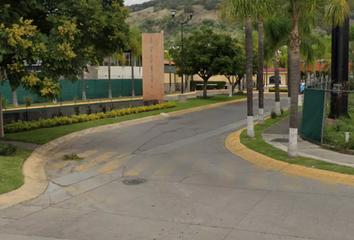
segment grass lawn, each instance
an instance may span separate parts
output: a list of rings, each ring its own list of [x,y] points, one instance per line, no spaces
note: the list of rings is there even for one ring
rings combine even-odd
[[[331,124],[327,123],[325,127],[324,138],[324,143],[328,145],[333,146],[339,150],[348,148],[349,149],[354,150],[354,123],[353,119],[354,115],[354,94],[350,94],[349,97],[348,111],[350,116],[353,117],[350,119],[346,118],[342,118],[338,121]],[[350,131],[351,135],[350,139],[348,143],[345,142],[345,133]],[[330,111],[330,110],[328,107],[327,112],[327,117]]]
[[[256,139],[248,139],[246,130],[241,133],[241,142],[247,147],[259,153],[274,159],[289,163],[303,166],[311,168],[315,166],[316,169],[326,170],[341,173],[347,174],[354,175],[354,168],[339,165],[326,162],[304,157],[300,157],[294,160],[287,158],[287,152],[281,150],[269,144],[264,141],[262,136],[262,132],[281,120],[290,115],[289,111],[285,111],[284,116],[276,119],[267,119],[265,122],[265,126],[261,126],[255,125],[255,131]]]
[[[154,111],[146,112],[124,116],[116,118],[111,118],[101,119],[93,121],[49,128],[40,129],[17,133],[6,134],[3,140],[26,142],[31,143],[40,144],[44,144],[57,138],[67,134],[90,128],[104,125],[111,124],[134,119],[150,116],[157,115],[161,113],[165,113],[197,107],[217,103],[230,101],[240,99],[246,98],[246,96],[240,96],[236,95],[231,98],[228,97],[228,95],[216,95],[208,99],[204,99],[196,98],[188,99],[186,103],[183,104],[177,103],[177,107],[173,108]]]
[[[17,189],[23,185],[24,181],[21,169],[24,161],[26,159],[30,156],[31,152],[32,151],[28,150],[18,147],[15,156],[0,156],[0,194],[1,194],[12,191],[16,189]]]

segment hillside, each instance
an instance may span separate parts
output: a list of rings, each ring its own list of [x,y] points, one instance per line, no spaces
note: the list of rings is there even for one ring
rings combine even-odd
[[[163,7],[156,11],[156,7],[148,7],[141,10],[129,13],[131,17],[126,21],[133,27],[138,27],[143,32],[151,33],[164,31],[165,37],[166,46],[172,46],[175,41],[180,39],[180,26],[174,22],[171,16],[171,10]],[[185,27],[185,33],[186,35],[195,30],[202,30],[208,28],[213,28],[215,32],[222,33],[228,33],[235,37],[243,32],[242,27],[234,24],[222,23],[218,18],[218,10],[210,10],[206,9],[205,5],[195,4],[196,5],[186,7],[186,5],[179,5],[179,10],[176,8],[176,19],[187,19],[191,11],[193,11],[193,19]],[[173,0],[177,2],[178,0]],[[182,2],[185,0],[180,0]]]

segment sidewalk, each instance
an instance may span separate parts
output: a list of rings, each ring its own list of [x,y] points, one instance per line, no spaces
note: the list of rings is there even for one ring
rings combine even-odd
[[[311,158],[336,164],[352,167],[354,167],[354,155],[343,154],[333,151],[324,149],[319,146],[299,138],[298,145],[299,155],[305,157]],[[289,133],[289,124],[290,118],[288,117],[283,120],[279,122],[263,132],[263,137],[266,142],[281,150],[286,151],[288,147]],[[299,112],[299,119],[303,118],[302,117],[302,112]],[[299,129],[301,129],[301,120],[299,124]]]

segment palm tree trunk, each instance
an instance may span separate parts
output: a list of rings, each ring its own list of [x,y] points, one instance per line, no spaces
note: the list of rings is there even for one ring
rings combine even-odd
[[[279,69],[279,54],[278,50],[279,50],[277,46],[275,47],[274,58],[275,78],[275,111],[277,116],[281,116],[280,96],[280,86],[279,82],[280,78]]]
[[[110,99],[112,99],[112,95],[111,80],[111,57],[109,57],[108,60],[108,86],[109,84],[108,97]]]
[[[16,89],[12,91],[13,97],[13,107],[18,107],[19,106],[18,103],[17,93],[17,89]]]
[[[172,93],[172,65],[170,60],[169,63],[169,92]]]
[[[293,23],[293,27],[291,33],[291,42],[290,46],[291,48],[291,56],[290,67],[296,71],[291,71],[290,81],[291,85],[291,99],[290,114],[289,137],[288,158],[298,158],[298,101],[300,78],[300,71],[295,69],[300,69],[300,63],[301,59],[300,54],[300,40],[298,28],[298,18],[294,12]]]
[[[258,19],[258,34],[259,38],[258,45],[259,57],[258,76],[257,75],[258,83],[258,87],[259,95],[258,93],[259,103],[259,118],[258,125],[263,125],[265,124],[264,119],[264,82],[263,80],[264,76],[263,72],[264,64],[264,31],[263,20],[263,16],[261,15]]]
[[[253,107],[253,81],[252,77],[253,73],[253,59],[252,26],[252,19],[250,14],[247,18],[246,23],[246,74],[247,96],[247,137],[250,138],[254,138],[255,136],[254,128]]]
[[[319,75],[320,81],[319,79],[321,86],[321,90],[322,88],[322,62],[320,62],[319,65]]]
[[[85,80],[84,73],[85,71],[83,67],[82,74],[82,101],[87,101],[86,93]]]
[[[288,106],[290,109],[291,103],[291,86],[290,82],[291,70],[291,63],[290,65],[291,59],[291,53],[290,46],[289,44],[288,51],[288,57],[287,62],[288,60],[288,84],[287,82],[288,88]]]
[[[266,63],[266,86],[268,86],[268,80],[269,82],[268,75],[268,63]]]
[[[135,97],[135,90],[134,75],[134,51],[131,52],[131,57],[132,73],[132,97]]]

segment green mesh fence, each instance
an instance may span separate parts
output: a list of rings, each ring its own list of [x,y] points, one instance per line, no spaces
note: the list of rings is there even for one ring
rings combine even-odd
[[[86,98],[91,99],[108,98],[108,80],[85,80],[86,94]],[[58,101],[72,101],[76,96],[80,99],[82,99],[82,81],[80,80],[74,83],[69,81],[61,80],[60,82],[62,89]],[[112,93],[113,97],[127,96],[131,96],[132,92],[132,79],[113,79],[112,82]],[[28,91],[21,87],[17,89],[18,103],[24,103],[23,98],[28,95],[32,96],[35,102],[44,102],[49,100],[47,99],[42,99],[37,96],[32,94]],[[4,98],[6,98],[11,105],[12,101],[12,92],[9,84],[7,82],[0,86],[0,92]],[[135,93],[137,96],[142,95],[142,79],[134,79]]]
[[[317,90],[305,89],[305,95],[303,111],[303,115],[301,129],[301,136],[305,139],[314,142],[320,143],[322,134],[323,116],[324,112],[325,90]]]

